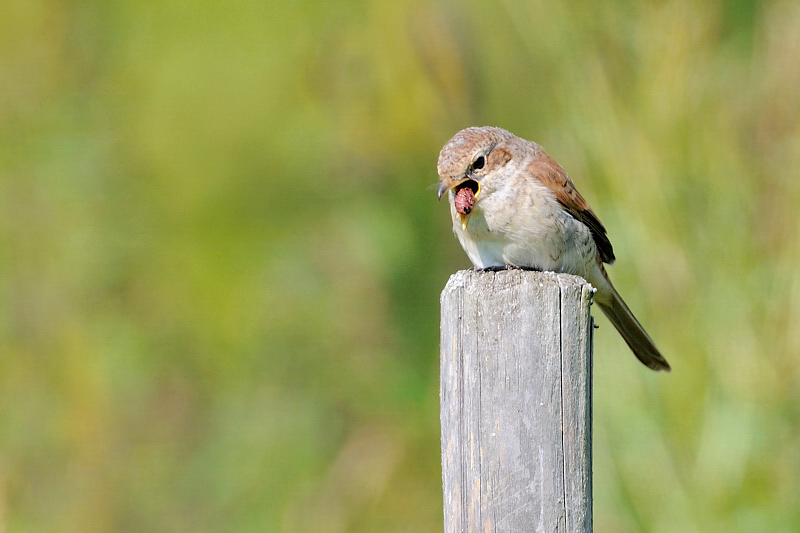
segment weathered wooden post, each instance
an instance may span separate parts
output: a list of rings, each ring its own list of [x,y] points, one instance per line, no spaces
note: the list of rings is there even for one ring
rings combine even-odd
[[[591,433],[592,320],[589,307],[594,289],[581,278],[564,274],[513,270],[496,272],[461,271],[451,277],[441,296],[441,419],[445,533],[482,532],[592,532]]]

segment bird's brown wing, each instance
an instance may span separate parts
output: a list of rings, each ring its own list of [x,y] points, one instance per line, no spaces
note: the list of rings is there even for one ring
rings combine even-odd
[[[610,264],[614,262],[615,258],[612,245],[606,234],[606,229],[577,190],[573,182],[561,166],[552,158],[542,150],[539,154],[530,164],[528,168],[530,175],[534,176],[554,193],[560,204],[575,218],[587,226],[590,230],[595,242],[601,258],[603,262]]]

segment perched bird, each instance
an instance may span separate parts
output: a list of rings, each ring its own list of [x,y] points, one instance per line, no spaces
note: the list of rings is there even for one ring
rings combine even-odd
[[[651,369],[670,371],[670,366],[611,283],[602,263],[613,264],[615,257],[604,227],[578,191],[564,169],[537,144],[518,137],[505,130],[491,127],[474,127],[462,130],[445,144],[438,159],[439,198],[448,193],[455,234],[476,269],[493,269],[513,267],[569,273],[583,277],[597,289],[594,300],[617,329],[638,359]]]

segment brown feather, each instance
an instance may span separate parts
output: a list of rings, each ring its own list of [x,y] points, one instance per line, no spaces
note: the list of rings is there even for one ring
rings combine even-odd
[[[635,355],[641,362],[653,370],[670,372],[671,368],[669,364],[657,348],[652,340],[617,292],[612,286],[611,300],[607,302],[597,301],[599,306],[621,335]]]
[[[606,233],[606,229],[577,190],[574,184],[564,169],[539,146],[539,154],[528,166],[529,174],[534,176],[554,193],[560,204],[575,218],[587,226],[590,230],[595,242],[602,261],[612,265],[615,259],[612,245]]]

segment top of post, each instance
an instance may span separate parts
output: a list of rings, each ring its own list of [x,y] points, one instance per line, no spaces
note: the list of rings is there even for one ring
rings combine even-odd
[[[458,271],[450,277],[443,291],[443,295],[459,288],[466,288],[473,284],[491,284],[498,289],[533,283],[537,283],[541,285],[556,285],[562,288],[570,286],[595,293],[595,289],[583,278],[575,275],[545,271],[534,271],[518,269],[511,269],[496,271],[477,271],[470,269]]]

